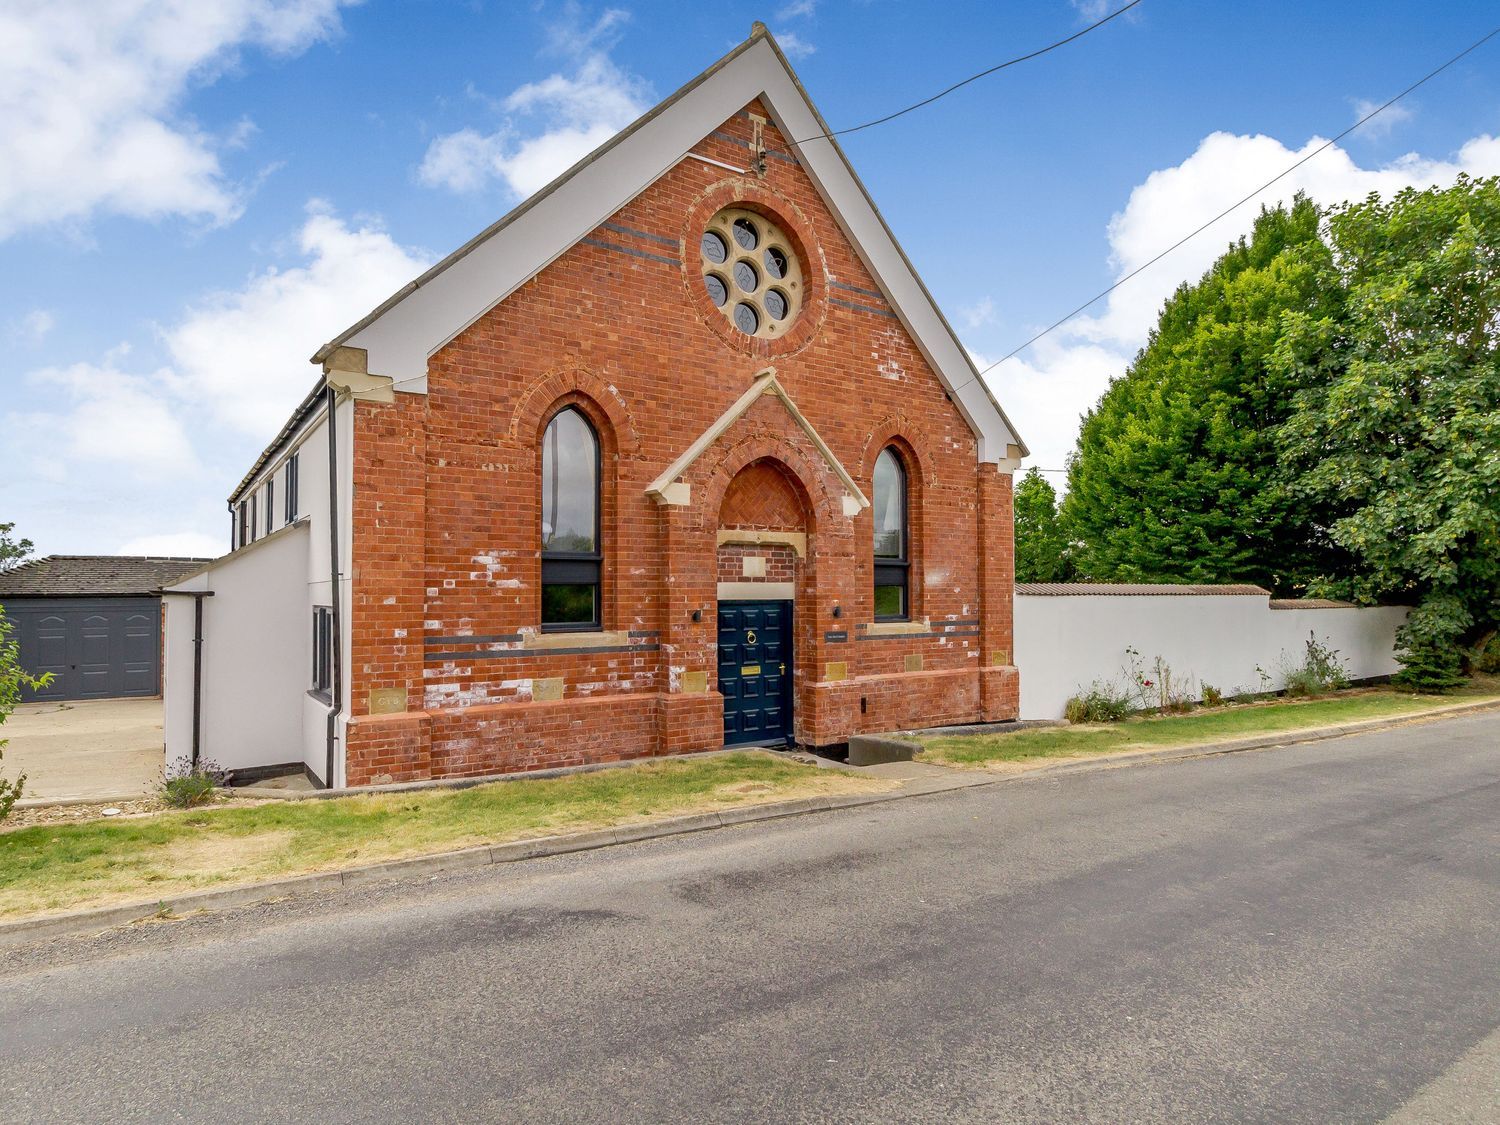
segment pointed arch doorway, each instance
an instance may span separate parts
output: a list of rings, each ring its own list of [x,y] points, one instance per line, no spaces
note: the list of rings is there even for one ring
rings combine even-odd
[[[804,576],[808,518],[806,493],[790,468],[774,458],[762,458],[742,467],[730,482],[720,507],[718,533],[717,680],[724,703],[724,745],[787,744],[794,737],[796,661],[794,606]]]

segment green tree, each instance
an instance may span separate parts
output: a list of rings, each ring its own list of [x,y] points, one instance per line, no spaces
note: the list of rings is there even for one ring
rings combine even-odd
[[[29,539],[13,539],[14,523],[0,523],[0,574],[27,560],[32,552],[34,545]]]
[[[1279,449],[1302,497],[1341,513],[1331,526],[1332,538],[1354,556],[1355,568],[1326,576],[1321,588],[1363,601],[1407,601],[1416,607],[1399,637],[1407,682],[1437,689],[1456,681],[1462,641],[1481,636],[1500,619],[1500,243],[1500,179],[1460,179],[1451,189],[1405,190],[1387,202],[1375,197],[1332,210],[1328,223],[1333,253],[1324,270],[1348,295],[1338,316],[1302,311],[1289,315],[1275,361],[1285,380],[1298,385],[1296,411],[1279,432]]]
[[[0,726],[4,723],[19,701],[23,687],[34,689],[46,686],[52,679],[51,672],[35,678],[21,668],[19,660],[19,644],[11,638],[13,627],[0,606]],[[25,777],[24,773],[11,782],[0,776],[0,821],[6,817],[23,792]],[[3,758],[3,751],[6,741],[0,738],[0,758]]]
[[[1015,536],[1015,579],[1021,582],[1061,582],[1073,577],[1068,543],[1060,522],[1055,489],[1043,477],[1037,468],[1032,467],[1016,486],[1013,500]]]
[[[1288,312],[1318,317],[1336,313],[1339,290],[1328,285],[1327,248],[1319,237],[1320,210],[1302,195],[1291,206],[1261,211],[1249,238],[1233,243],[1196,284],[1183,284],[1166,303],[1147,344],[1084,419],[1077,449],[1069,461],[1069,488],[1061,510],[1080,574],[1097,580],[1261,583],[1281,593],[1299,593],[1313,577],[1330,569],[1335,553],[1311,497],[1292,492],[1277,471],[1274,432],[1288,417],[1303,369],[1272,369],[1269,360]]]

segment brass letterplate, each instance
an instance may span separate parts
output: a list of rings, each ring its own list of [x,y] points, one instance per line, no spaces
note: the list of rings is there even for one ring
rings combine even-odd
[[[761,674],[761,667],[758,663],[751,665],[743,665],[740,671],[741,677],[757,676]]]

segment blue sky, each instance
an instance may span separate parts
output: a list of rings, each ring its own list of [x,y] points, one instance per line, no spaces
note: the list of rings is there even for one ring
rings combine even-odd
[[[1109,6],[1086,0],[927,4],[874,0],[776,0],[772,3],[528,4],[313,0],[19,0],[0,14],[0,523],[14,520],[41,552],[218,553],[228,537],[225,495],[318,374],[305,360],[320,343],[741,40],[758,17],[772,28],[835,128],[876,117],[981,69],[1074,31]],[[925,110],[845,139],[846,150],[905,248],[976,358],[998,357],[1355,119],[1499,23],[1500,4],[1262,2],[1245,5],[1146,0],[1133,12],[1065,49],[974,84]],[[1277,187],[1270,199],[1303,187],[1322,203],[1500,169],[1500,47],[1497,39]],[[1249,206],[991,376],[991,383],[1044,469],[1061,468],[1083,412],[1140,345],[1166,292],[1201,270],[1254,216]]]

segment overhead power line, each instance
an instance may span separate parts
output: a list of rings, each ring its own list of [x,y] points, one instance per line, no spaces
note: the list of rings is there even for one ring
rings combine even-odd
[[[1013,58],[970,76],[927,98],[873,120],[857,125],[788,142],[788,149],[813,141],[848,135],[884,124],[927,106],[972,83],[1002,70],[1034,59],[1058,49],[1087,35],[1140,4],[1143,0],[1132,0],[1095,22],[1064,38],[1026,54]]]
[[[981,370],[972,378],[953,389],[955,393],[976,381],[1001,364],[1011,359],[1138,275],[1257,196],[1318,155],[1329,148],[1486,43],[1500,33],[1500,26],[1489,32],[1330,139],[1293,163],[1279,173],[1089,299],[1041,331]]]

